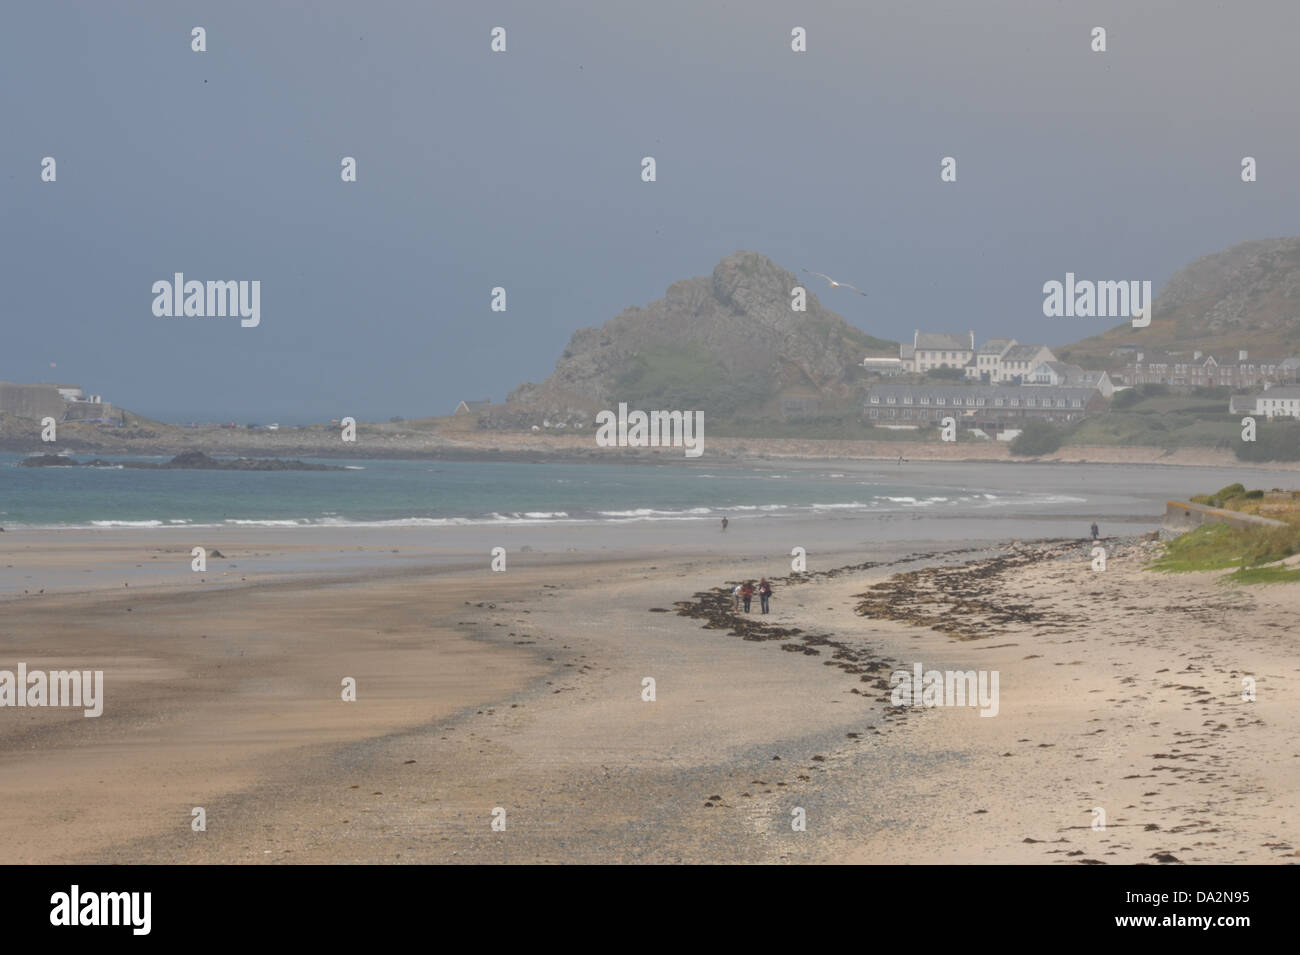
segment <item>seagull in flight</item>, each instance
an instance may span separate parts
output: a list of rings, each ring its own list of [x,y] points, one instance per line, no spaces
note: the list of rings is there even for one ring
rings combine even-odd
[[[822,273],[812,271],[805,268],[802,271],[818,276],[827,280],[832,288],[846,288],[854,291],[866,297],[867,293],[848,283],[839,282]]]

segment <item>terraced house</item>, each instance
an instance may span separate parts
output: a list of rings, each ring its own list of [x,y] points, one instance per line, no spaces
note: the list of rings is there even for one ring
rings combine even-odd
[[[1137,351],[1127,364],[1124,374],[1125,383],[1130,385],[1163,384],[1178,388],[1210,387],[1255,388],[1294,380],[1298,363],[1295,359],[1268,358],[1253,360],[1247,350],[1239,350],[1235,360],[1221,360],[1197,350],[1190,354],[1159,351]]]
[[[889,384],[874,385],[868,392],[864,406],[864,416],[870,421],[883,423],[918,424],[937,423],[949,415],[965,426],[991,426],[1010,425],[1032,419],[1071,422],[1092,414],[1104,413],[1110,404],[1096,387],[1058,387],[1043,385],[951,385],[932,383],[910,384]]]

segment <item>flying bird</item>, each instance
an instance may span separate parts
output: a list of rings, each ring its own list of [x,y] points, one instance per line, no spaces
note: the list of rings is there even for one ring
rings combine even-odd
[[[839,282],[833,279],[829,276],[822,273],[815,272],[804,268],[803,271],[816,275],[827,280],[832,288],[846,288],[854,291],[866,297],[867,293],[848,283]]]

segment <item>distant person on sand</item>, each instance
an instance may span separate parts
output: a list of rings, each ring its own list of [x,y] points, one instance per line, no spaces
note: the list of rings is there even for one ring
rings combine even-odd
[[[742,589],[742,585],[738,583],[732,591],[733,601],[733,611],[738,611],[740,608],[740,604]]]
[[[724,516],[721,520],[721,528],[724,533],[727,529],[729,523],[728,518]]]
[[[761,578],[758,588],[758,592],[760,597],[761,613],[766,615],[769,611],[769,601],[772,591],[771,585],[765,578]]]
[[[751,608],[751,603],[754,592],[754,587],[751,581],[746,581],[741,590],[744,612],[749,613]]]
[[[1099,529],[1097,523],[1094,521],[1091,525],[1091,536],[1093,541],[1098,540],[1099,536]]]

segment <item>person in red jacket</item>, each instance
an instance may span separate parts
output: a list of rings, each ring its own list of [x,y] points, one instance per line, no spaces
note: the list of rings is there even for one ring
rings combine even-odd
[[[746,581],[742,588],[741,593],[743,604],[743,608],[746,613],[750,612],[752,598],[754,594],[754,586],[752,582]]]

